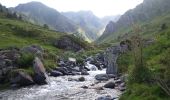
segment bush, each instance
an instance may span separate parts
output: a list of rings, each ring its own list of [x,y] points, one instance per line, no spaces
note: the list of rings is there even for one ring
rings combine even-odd
[[[120,100],[170,100],[167,98],[170,98],[166,95],[165,94],[161,88],[156,85],[152,84],[153,85],[143,84],[131,84],[128,88],[128,90],[121,96]]]
[[[21,56],[17,61],[18,64],[20,68],[27,68],[33,65],[34,55],[30,53],[22,53]]]

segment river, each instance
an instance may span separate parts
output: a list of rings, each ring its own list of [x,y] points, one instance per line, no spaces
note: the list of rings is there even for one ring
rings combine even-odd
[[[38,86],[40,85],[35,85],[27,87],[14,90],[5,90],[0,92],[0,99],[3,100],[94,100],[99,97],[109,95],[113,97],[120,97],[118,96],[122,93],[120,91],[113,89],[108,89],[104,88],[104,90],[100,90],[95,88],[105,85],[103,84],[106,84],[102,82],[97,84],[93,86],[91,85],[97,82],[94,78],[95,75],[97,74],[106,73],[105,70],[101,70],[103,71],[89,71],[90,75],[84,76],[86,80],[83,82],[72,81],[68,81],[70,78],[75,79],[76,79],[82,76],[81,75],[71,76],[50,77],[49,76],[50,84],[44,85]],[[87,86],[90,88],[86,89],[80,88],[83,86]]]

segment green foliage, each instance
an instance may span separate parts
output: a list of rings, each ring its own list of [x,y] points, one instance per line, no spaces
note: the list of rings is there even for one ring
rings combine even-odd
[[[118,72],[121,73],[129,73],[127,72],[131,69],[128,67],[132,66],[133,61],[131,55],[132,55],[131,52],[127,52],[127,53],[122,54],[119,56],[117,61],[118,65]]]
[[[131,84],[128,88],[128,90],[122,95],[124,96],[121,96],[120,100],[169,100],[170,98],[170,97],[169,97],[163,92],[161,88],[156,85],[152,84],[153,85],[143,84]]]
[[[57,65],[55,61],[56,60],[46,60],[48,59],[44,60],[44,66],[46,69],[48,71],[57,67]]]
[[[27,68],[33,65],[34,55],[30,53],[22,53],[20,58],[19,58],[17,62],[21,69],[22,68]]]
[[[41,31],[40,31],[36,29],[25,28],[19,27],[14,27],[12,28],[16,33],[15,34],[19,36],[26,37],[32,37],[32,38],[40,36]]]

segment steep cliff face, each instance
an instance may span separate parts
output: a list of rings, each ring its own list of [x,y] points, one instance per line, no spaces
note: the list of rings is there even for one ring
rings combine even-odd
[[[134,24],[138,23],[142,23],[145,22],[150,21],[155,18],[159,16],[162,16],[167,14],[170,13],[170,0],[144,0],[142,4],[138,5],[137,7],[133,9],[128,11],[120,17],[120,19],[116,22],[114,26],[111,26],[110,23],[107,25],[103,34],[98,40],[99,41],[105,41],[103,40],[109,37],[115,37],[115,35],[114,34],[120,30],[125,29],[130,27]],[[115,28],[114,29],[114,30],[111,29]],[[107,26],[109,25],[110,27]],[[110,31],[111,30],[113,31]]]
[[[110,34],[111,34],[116,31],[116,26],[115,22],[111,21],[107,24],[107,25],[104,32],[103,33],[102,38],[101,36],[98,40],[102,39],[106,37]]]

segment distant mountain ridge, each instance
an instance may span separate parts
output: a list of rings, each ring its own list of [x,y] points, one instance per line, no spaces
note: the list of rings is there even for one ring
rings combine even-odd
[[[32,21],[34,23],[42,25],[45,24],[49,25],[51,28],[57,31],[64,32],[76,32],[77,30],[77,26],[70,20],[61,14],[56,10],[45,5],[39,2],[29,2],[31,3],[21,4],[20,4],[14,8],[13,9],[18,12],[22,13],[28,16]]]
[[[62,14],[71,20],[83,29],[88,38],[91,38],[89,39],[94,40],[98,38],[99,37],[97,33],[103,28],[103,26],[99,18],[94,15],[91,11],[81,11],[77,12],[63,12]]]
[[[115,23],[114,24],[114,25],[109,23],[105,29],[104,33],[103,34],[97,41],[103,42],[107,40],[105,39],[111,38],[109,39],[114,38],[119,35],[115,34],[121,29],[125,29],[132,26],[133,24],[137,23],[141,23],[149,21],[155,18],[156,17],[169,13],[170,13],[170,0],[144,0],[142,4],[139,5],[135,8],[126,12],[126,13],[121,16],[119,20]],[[113,31],[110,31],[111,30]]]

